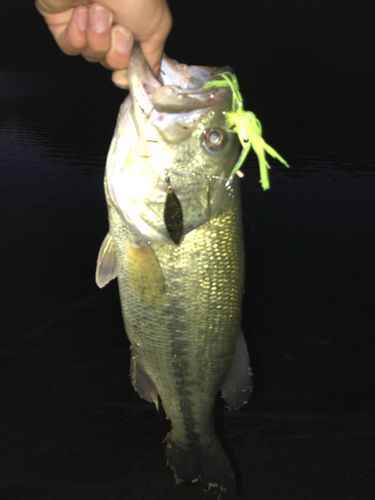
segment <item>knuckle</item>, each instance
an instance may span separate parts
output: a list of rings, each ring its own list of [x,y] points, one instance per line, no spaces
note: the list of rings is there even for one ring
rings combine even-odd
[[[101,54],[88,50],[83,50],[81,54],[86,60],[87,61],[91,63],[97,63],[102,61],[103,57]]]

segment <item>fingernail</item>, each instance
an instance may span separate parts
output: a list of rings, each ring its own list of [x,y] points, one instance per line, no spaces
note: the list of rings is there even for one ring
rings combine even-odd
[[[132,42],[132,38],[131,35],[120,28],[116,28],[114,32],[115,50],[120,54],[128,54],[131,49]]]
[[[126,89],[129,85],[127,73],[127,70],[117,70],[112,73],[112,80],[114,84],[120,88]]]
[[[112,23],[112,15],[107,9],[100,5],[97,4],[93,6],[93,26],[96,33],[101,34],[108,30]]]
[[[75,23],[79,30],[83,32],[86,31],[87,23],[87,8],[85,7],[83,8],[78,8],[75,13],[74,19]]]

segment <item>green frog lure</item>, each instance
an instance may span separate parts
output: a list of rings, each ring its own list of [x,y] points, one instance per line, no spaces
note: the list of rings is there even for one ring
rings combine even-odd
[[[219,74],[219,78],[205,83],[203,88],[208,88],[229,87],[232,93],[232,110],[225,113],[227,129],[229,132],[237,134],[242,147],[242,151],[237,162],[233,168],[229,178],[230,180],[235,174],[242,176],[241,168],[244,163],[249,152],[253,149],[258,159],[260,174],[260,182],[263,189],[267,191],[270,187],[268,171],[270,167],[265,155],[267,154],[276,159],[288,168],[289,166],[287,162],[275,149],[265,142],[262,136],[262,126],[259,120],[253,112],[244,110],[242,97],[236,76],[230,72],[226,71]]]

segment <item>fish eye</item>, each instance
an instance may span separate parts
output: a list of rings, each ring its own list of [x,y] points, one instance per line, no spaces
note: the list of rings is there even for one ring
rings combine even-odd
[[[213,152],[217,151],[221,149],[225,142],[226,135],[224,130],[220,128],[209,128],[204,130],[203,134],[203,139],[204,143],[209,150]]]

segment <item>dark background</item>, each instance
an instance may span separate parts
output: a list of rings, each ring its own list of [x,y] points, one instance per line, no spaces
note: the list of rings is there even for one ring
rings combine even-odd
[[[291,162],[292,170],[275,165],[271,173],[272,191],[265,193],[259,188],[256,162],[250,158],[242,186],[247,261],[244,327],[254,366],[256,391],[250,404],[238,413],[219,411],[220,434],[237,466],[243,498],[258,500],[369,500],[375,498],[375,424],[374,305],[375,279],[374,72],[375,52],[373,18],[367,4],[333,1],[175,1],[170,2],[175,24],[165,50],[169,55],[189,64],[231,65],[238,75],[246,103],[262,120],[265,138]],[[129,347],[123,329],[116,283],[97,291],[94,281],[96,254],[108,227],[102,185],[105,159],[124,92],[113,87],[106,69],[60,54],[31,1],[2,6],[0,38],[0,208],[1,232],[0,441],[0,500],[47,500],[204,498],[198,487],[176,487],[165,462],[161,443],[168,429],[165,419],[133,392],[128,376]]]

